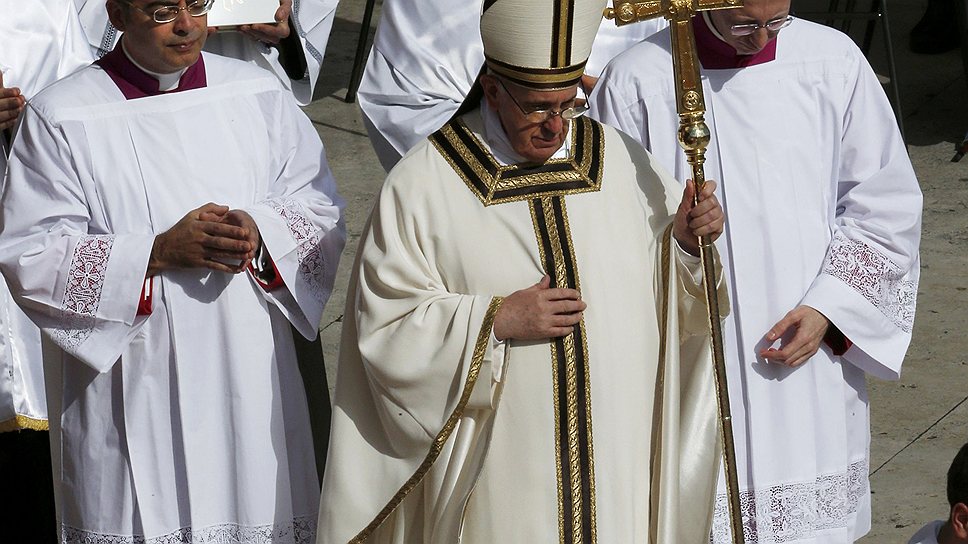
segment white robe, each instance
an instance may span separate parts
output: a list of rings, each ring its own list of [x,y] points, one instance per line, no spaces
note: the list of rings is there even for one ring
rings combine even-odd
[[[915,533],[909,541],[908,544],[938,544],[938,538],[940,530],[946,522],[946,520],[936,520],[925,525]]]
[[[280,80],[293,94],[300,105],[307,105],[311,102],[335,16],[338,0],[293,0],[293,12],[291,20],[296,26],[290,30],[299,36],[307,64],[307,74],[299,80],[291,80],[280,63],[278,50],[233,31],[224,31],[208,37],[205,46],[206,51],[247,61],[275,73]],[[109,23],[104,0],[76,0],[80,17],[90,48],[98,58],[114,48],[121,33]]]
[[[127,101],[102,68],[93,65],[46,89],[31,101],[13,147],[3,201],[0,264],[18,301],[44,333],[50,421],[59,516],[64,543],[201,542],[301,543],[313,541],[318,488],[305,394],[296,361],[289,323],[307,337],[315,337],[323,306],[330,293],[344,236],[339,200],[318,134],[287,92],[270,74],[241,62],[204,53],[208,87]],[[265,293],[248,274],[233,275],[199,269],[168,270],[154,277],[152,313],[143,317],[136,314],[153,238],[206,201],[246,210],[254,219],[286,287]]]
[[[484,63],[483,44],[480,35],[480,14],[483,0],[475,0],[456,9],[452,2],[437,0],[421,0],[419,9],[414,9],[413,0],[385,0],[380,21],[359,89],[358,100],[372,145],[385,170],[389,171],[406,152],[439,128],[454,115],[472,87]],[[612,57],[667,25],[663,18],[651,21],[620,27],[607,20],[602,23],[587,66],[587,73],[597,76]]]
[[[0,2],[0,69],[5,87],[18,87],[25,98],[30,99],[44,87],[94,61],[87,48],[72,0],[36,0],[27,3]],[[42,370],[39,365],[28,365],[28,361],[41,362],[40,332],[13,301],[5,282],[0,281],[0,432],[23,428],[46,429],[47,409]],[[0,137],[0,179],[5,171],[8,150],[5,139]]]
[[[494,542],[577,542],[560,534],[559,515],[572,506],[569,469],[590,476],[582,496],[590,501],[599,543],[694,542],[708,534],[719,454],[704,295],[687,265],[670,256],[665,228],[681,194],[675,182],[655,169],[650,157],[619,132],[584,119],[573,123],[601,129],[604,153],[580,127],[571,134],[571,158],[583,152],[585,178],[574,177],[571,170],[524,183],[507,172],[499,184],[472,176],[462,179],[454,168],[475,162],[470,147],[443,155],[436,146],[452,145],[457,134],[440,132],[411,151],[389,175],[363,238],[348,293],[334,406],[331,443],[321,502],[319,543],[413,543]],[[536,283],[550,269],[554,286],[578,285],[588,306],[579,332],[558,341],[511,341],[499,359],[492,348],[491,330],[498,297]],[[499,122],[483,123],[478,109],[463,116],[468,137],[482,143],[476,156],[501,157],[493,131]],[[570,421],[575,448],[559,434]],[[571,382],[555,361],[576,372]],[[496,191],[490,197],[471,178]]]
[[[718,242],[734,305],[725,326],[725,342],[743,514],[747,520],[747,542],[847,543],[862,537],[870,528],[869,421],[866,376],[897,380],[911,338],[919,273],[921,193],[889,104],[869,64],[848,37],[826,27],[798,19],[778,35],[776,60],[740,69],[702,70],[702,76],[712,141],[706,155],[705,176],[718,181],[718,194],[727,215],[726,232]],[[663,31],[612,61],[591,98],[592,115],[634,136],[681,180],[692,174],[675,140],[677,126],[668,32]],[[768,363],[757,354],[765,347],[764,335],[786,313],[802,303],[822,312],[854,345],[842,356],[835,356],[826,345],[798,369]],[[717,544],[729,541],[724,495],[720,495],[714,534]]]

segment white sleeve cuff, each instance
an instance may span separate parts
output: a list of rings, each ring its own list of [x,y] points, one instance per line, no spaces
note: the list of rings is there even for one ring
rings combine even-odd
[[[683,249],[679,242],[673,238],[675,245],[675,251],[677,260],[689,274],[693,280],[695,285],[701,285],[703,278],[703,271],[700,257],[692,255]]]

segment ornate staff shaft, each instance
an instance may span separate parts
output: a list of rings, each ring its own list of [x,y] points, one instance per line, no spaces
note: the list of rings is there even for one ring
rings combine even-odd
[[[680,119],[678,142],[685,152],[697,190],[696,203],[705,181],[704,169],[705,151],[710,140],[710,132],[704,120],[705,107],[691,19],[697,11],[742,7],[742,0],[653,0],[642,2],[627,0],[613,0],[614,9],[606,9],[605,16],[620,26],[661,16],[669,20],[671,29],[677,108]],[[730,521],[734,544],[744,543],[743,521],[740,505],[735,451],[717,290],[712,239],[707,235],[700,238],[700,250],[714,364],[719,421],[723,439],[723,455],[727,496],[729,505]]]

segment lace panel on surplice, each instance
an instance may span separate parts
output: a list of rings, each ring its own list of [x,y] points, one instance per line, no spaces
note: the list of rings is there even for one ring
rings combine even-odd
[[[823,267],[823,272],[842,281],[865,298],[896,326],[907,333],[911,333],[913,329],[918,282],[889,258],[874,248],[860,241],[850,239],[838,231],[831,243]]]
[[[146,537],[142,535],[115,535],[82,530],[65,525],[61,526],[63,544],[254,544],[315,544],[317,516],[297,517],[290,522],[253,526],[248,526],[231,523],[215,525],[203,528],[182,528],[157,537]]]
[[[849,465],[845,472],[818,476],[814,481],[792,483],[740,492],[740,501],[746,542],[765,544],[786,543],[814,537],[822,531],[845,528],[856,515],[859,502],[868,491],[868,461],[864,460]],[[726,494],[718,494],[716,501],[711,540],[712,544],[728,544],[732,542]]]
[[[297,246],[298,272],[316,300],[322,300],[324,295],[322,288],[325,271],[325,265],[322,252],[319,246],[321,238],[320,229],[309,218],[300,204],[290,199],[273,199],[268,202],[275,212],[284,218]]]
[[[71,351],[85,341],[94,330],[96,313],[99,306],[106,275],[107,267],[114,241],[114,235],[87,235],[80,237],[75,247],[68,271],[65,290],[61,308],[61,325],[49,331],[51,338],[58,346],[67,351]]]

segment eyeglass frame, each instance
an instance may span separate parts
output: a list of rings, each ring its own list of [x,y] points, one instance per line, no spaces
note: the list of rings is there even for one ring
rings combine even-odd
[[[152,18],[156,24],[165,24],[170,23],[176,20],[183,10],[191,17],[200,17],[208,14],[214,6],[216,0],[195,0],[187,4],[183,7],[172,5],[161,7],[150,11],[146,8],[139,7],[129,0],[116,0],[137,10]],[[158,14],[165,11],[171,12],[174,11],[174,15],[170,19],[160,20]],[[207,8],[202,13],[194,14],[189,11],[192,7],[198,5]]]
[[[524,116],[527,121],[537,124],[545,123],[554,117],[559,116],[564,120],[571,120],[580,117],[591,109],[587,105],[577,106],[578,95],[573,99],[576,103],[576,105],[561,110],[541,109],[529,111],[525,110],[506,86],[500,77],[494,77],[508,95],[516,106]],[[532,118],[536,114],[543,116],[540,120]]]
[[[796,17],[789,15],[773,19],[761,24],[757,22],[735,24],[730,26],[730,32],[733,37],[743,37],[751,35],[761,28],[765,29],[771,33],[776,33],[791,24]],[[771,25],[779,25],[774,28],[770,28]]]

